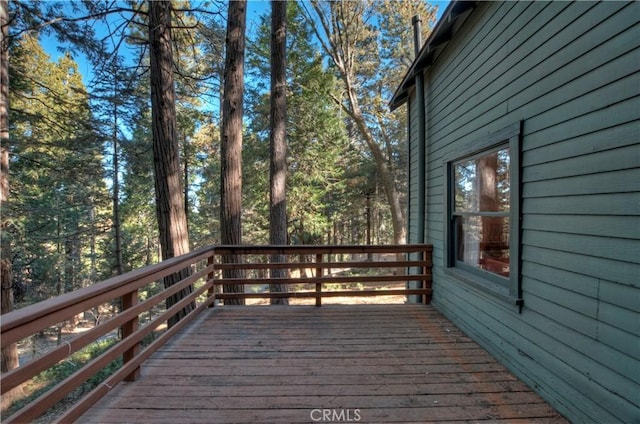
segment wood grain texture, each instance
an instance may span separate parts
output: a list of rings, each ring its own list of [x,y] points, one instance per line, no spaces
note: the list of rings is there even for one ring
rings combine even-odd
[[[343,418],[361,422],[465,422],[488,419],[493,421],[563,423],[564,419],[487,353],[429,305],[333,305],[321,307],[220,307],[205,312],[142,365],[140,380],[133,383],[121,383],[78,421],[88,423],[237,422],[314,423],[311,411],[326,409],[343,411]]]

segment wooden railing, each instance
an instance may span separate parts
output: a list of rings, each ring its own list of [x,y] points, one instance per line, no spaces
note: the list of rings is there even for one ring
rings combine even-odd
[[[401,245],[397,246],[246,246],[239,247],[212,246],[104,281],[82,289],[5,314],[0,323],[1,340],[3,347],[18,342],[102,305],[118,304],[121,310],[108,320],[72,338],[25,364],[2,375],[1,394],[14,389],[96,341],[119,330],[121,335],[117,343],[3,421],[17,423],[31,422],[114,361],[123,358],[121,366],[57,418],[58,422],[73,422],[121,380],[136,380],[140,364],[204,309],[215,305],[217,301],[234,298],[312,297],[318,307],[324,297],[347,296],[415,295],[427,304],[431,297],[431,245]],[[284,293],[260,292],[222,293],[222,285],[259,286],[280,284],[290,288]],[[141,342],[165,326],[169,319],[195,304],[189,313],[142,348]],[[167,288],[158,281],[187,268],[191,269],[190,276]],[[164,300],[190,287],[191,293],[167,309]],[[384,285],[403,284],[405,288],[375,289],[362,287],[376,282]],[[223,270],[241,270],[243,278],[222,279]],[[270,269],[285,269],[287,277],[269,278]],[[279,255],[286,260],[277,264],[268,262],[271,255]],[[329,285],[349,288],[356,285],[355,289],[326,290]],[[155,310],[155,316],[142,325],[142,317],[148,315]],[[223,258],[234,257],[236,263],[223,263]],[[149,295],[150,288],[159,286],[158,293]],[[378,260],[386,254],[385,260]]]
[[[276,284],[287,286],[297,286],[295,290],[278,293],[264,291],[258,292],[224,293],[216,294],[217,299],[284,298],[315,298],[315,306],[320,306],[324,297],[337,297],[403,295],[416,295],[422,297],[421,301],[427,304],[430,300],[431,290],[431,246],[424,245],[376,246],[353,246],[292,246],[284,247],[262,246],[240,247],[219,247],[215,249],[217,256],[235,255],[239,258],[236,263],[214,265],[217,270],[240,270],[245,274],[240,278],[216,280],[218,284],[230,285],[253,286]],[[403,288],[362,288],[363,284],[378,283],[379,286],[388,286],[407,281],[415,281],[417,287],[412,289],[403,284]],[[277,278],[270,278],[268,271],[272,269],[285,269],[289,277]],[[270,255],[282,255],[287,259],[280,263],[269,263]],[[326,285],[344,286],[340,289],[325,290]],[[412,275],[408,275],[407,269],[413,269]],[[348,288],[360,284],[359,288]]]

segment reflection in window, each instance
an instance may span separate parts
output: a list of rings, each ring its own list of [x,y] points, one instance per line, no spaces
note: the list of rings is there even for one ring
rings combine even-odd
[[[501,149],[460,161],[453,165],[453,180],[454,202],[453,208],[455,255],[456,260],[477,268],[506,277],[509,277],[509,250],[510,178],[509,147]]]

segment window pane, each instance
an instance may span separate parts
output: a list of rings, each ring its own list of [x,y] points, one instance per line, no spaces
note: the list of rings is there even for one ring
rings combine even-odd
[[[454,195],[455,201],[454,210],[458,212],[508,212],[510,192],[509,179],[509,149],[505,148],[476,158],[459,162],[454,165]]]
[[[475,160],[469,160],[454,165],[454,173],[455,211],[466,212],[473,212],[478,210],[478,201],[476,191],[476,164]]]
[[[455,230],[456,244],[456,259],[474,267],[494,273],[505,277],[509,277],[509,217],[468,216],[457,216]]]

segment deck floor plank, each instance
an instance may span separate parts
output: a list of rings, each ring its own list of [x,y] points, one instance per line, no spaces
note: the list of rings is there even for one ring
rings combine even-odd
[[[120,384],[81,418],[79,422],[100,423],[299,423],[322,422],[322,409],[332,411],[331,422],[393,423],[462,422],[510,422],[567,423],[552,408],[432,307],[420,305],[331,305],[318,308],[305,306],[285,307],[254,306],[248,307],[219,307],[206,311],[143,364],[139,381]]]

